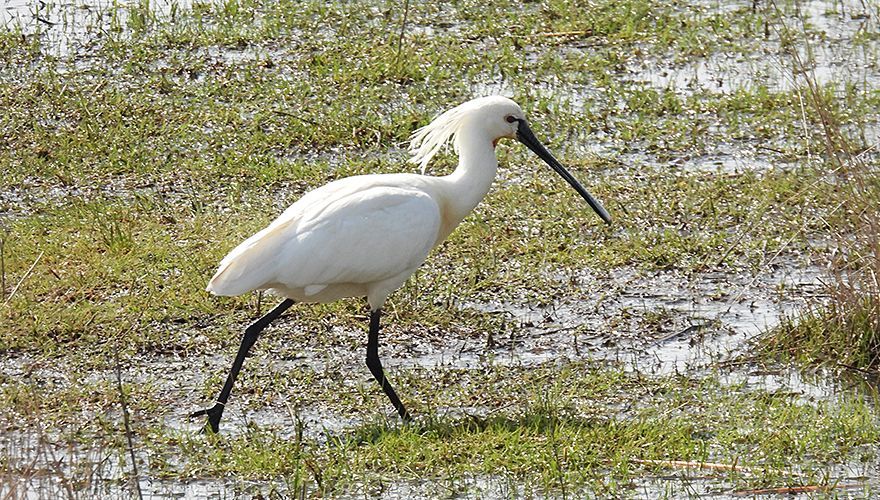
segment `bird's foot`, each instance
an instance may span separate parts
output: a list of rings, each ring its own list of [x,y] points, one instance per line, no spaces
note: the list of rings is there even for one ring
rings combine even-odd
[[[190,414],[190,418],[193,418],[206,415],[208,416],[207,422],[200,432],[207,433],[208,430],[215,434],[219,432],[219,423],[223,414],[224,406],[223,404],[218,402],[213,407],[196,411]]]

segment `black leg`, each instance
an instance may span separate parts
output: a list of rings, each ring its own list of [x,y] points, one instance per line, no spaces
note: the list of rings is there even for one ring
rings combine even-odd
[[[378,382],[403,420],[408,422],[412,421],[412,417],[406,409],[385,376],[378,354],[379,322],[381,310],[371,311],[370,320],[370,325],[367,349],[366,363],[371,373]]]
[[[265,329],[269,324],[295,303],[292,299],[286,299],[261,318],[246,328],[241,344],[225,383],[213,407],[196,411],[189,416],[194,417],[208,415],[207,427],[216,434],[219,430],[219,424],[227,401],[235,381],[241,369],[247,353],[256,341],[261,331]]]

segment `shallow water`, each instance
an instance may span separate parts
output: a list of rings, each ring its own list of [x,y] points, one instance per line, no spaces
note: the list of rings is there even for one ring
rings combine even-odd
[[[0,8],[0,27],[19,32],[24,35],[39,38],[41,54],[55,56],[88,55],[92,45],[106,36],[110,32],[120,32],[128,29],[129,9],[138,9],[143,5],[149,6],[147,10],[153,15],[166,17],[174,15],[179,9],[189,8],[191,0],[94,0],[5,0],[4,6]],[[116,6],[124,7],[117,10]]]
[[[724,270],[692,275],[670,272],[646,272],[630,268],[612,270],[606,276],[587,272],[578,278],[583,289],[604,291],[583,302],[560,299],[545,308],[517,302],[461,302],[456,307],[505,316],[516,328],[493,337],[491,344],[485,336],[433,337],[420,331],[392,341],[382,359],[388,369],[476,370],[489,366],[529,366],[585,360],[608,360],[622,363],[626,369],[649,374],[685,373],[696,376],[716,373],[732,385],[796,394],[805,399],[829,399],[854,388],[821,371],[811,376],[789,368],[764,369],[744,364],[724,365],[744,352],[753,338],[818,299],[822,269],[806,262],[786,262],[755,274]],[[769,49],[748,55],[724,53],[685,62],[656,58],[632,58],[625,70],[630,82],[689,96],[701,92],[727,93],[759,84],[774,90],[791,90],[804,82],[779,55],[779,42],[771,35],[766,42]],[[125,8],[115,20],[106,15],[114,1],[75,0],[67,2],[8,0],[0,10],[0,25],[39,38],[41,53],[59,56],[86,54],[115,23],[124,31],[127,21]],[[860,32],[875,29],[877,16],[859,17],[871,4],[814,0],[801,5],[811,23],[828,35],[814,43],[812,73],[818,83],[855,81],[866,88],[880,88],[877,54],[847,43]],[[164,427],[193,433],[202,424],[185,416],[204,403],[201,388],[209,375],[225,371],[233,353],[226,352],[211,356],[153,356],[136,359],[124,374],[125,380],[154,386],[160,401],[176,408],[161,420]],[[58,478],[70,476],[75,467],[93,470],[100,476],[99,493],[121,496],[132,488],[118,483],[127,476],[118,459],[98,449],[53,449],[50,454],[39,436],[10,433],[0,443],[23,462],[37,458],[42,475],[35,476],[27,490],[54,494],[65,492]],[[245,432],[249,421],[280,429],[281,435],[294,433],[298,418],[310,438],[343,433],[364,422],[358,418],[336,414],[322,406],[292,409],[276,403],[257,409],[244,397],[225,415],[224,432],[234,436]],[[339,390],[350,391],[373,384],[363,366],[362,351],[341,343],[331,347],[311,345],[298,346],[295,357],[279,360],[265,352],[249,360],[246,369],[273,372],[300,370],[345,372],[349,381]],[[755,144],[711,144],[705,154],[665,164],[654,160],[639,151],[617,159],[646,167],[729,174],[786,167]],[[524,494],[523,484],[499,477],[466,477],[455,480],[397,481],[375,494],[381,498],[431,498],[438,495],[500,498]],[[131,196],[140,189],[147,194],[162,191],[166,186],[137,186],[137,179],[117,179],[118,183],[87,188],[58,186],[13,188],[0,193],[0,215],[8,205],[21,217],[28,208],[42,203],[63,204],[74,198],[93,196]],[[218,498],[271,492],[291,493],[284,484],[213,479],[173,480],[145,479],[140,482],[148,497]],[[723,498],[732,493],[718,477],[696,471],[670,471],[668,475],[645,478],[632,488],[633,494],[649,499],[669,490]],[[33,376],[62,385],[75,368],[14,355],[0,362],[0,374],[13,378]],[[536,86],[535,95],[565,103],[574,112],[582,112],[595,96],[589,86],[560,87],[544,83]],[[229,65],[286,57],[283,49],[211,47],[206,56]],[[632,146],[603,142],[600,130],[595,136],[567,152],[614,155]],[[876,464],[848,464],[833,472],[840,477],[880,477]],[[157,16],[170,16],[191,4],[187,1],[155,0],[148,7]],[[513,93],[510,85],[502,80],[474,83],[473,93]],[[338,329],[329,333],[358,346],[365,333]],[[447,408],[440,411],[452,416],[486,414],[486,408]],[[93,371],[88,380],[113,380],[113,372]],[[186,197],[176,186],[168,186],[168,199]],[[724,10],[736,4],[715,2],[710,8]],[[287,195],[277,197],[279,210],[289,202]],[[415,27],[412,33],[428,36],[432,30]],[[877,136],[876,124],[866,127],[867,136]],[[299,191],[298,186],[281,187],[281,194]],[[119,4],[135,7],[142,3],[134,0]]]

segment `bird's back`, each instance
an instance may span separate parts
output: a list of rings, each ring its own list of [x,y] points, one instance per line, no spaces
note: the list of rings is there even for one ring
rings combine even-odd
[[[436,202],[412,180],[421,176],[396,174],[352,177],[333,182],[306,194],[267,227],[246,240],[224,258],[207,289],[218,295],[238,295],[254,289],[274,288],[298,301],[327,300],[353,295],[367,295],[371,284],[403,277],[398,286],[421,264],[436,241],[440,223],[440,213]]]

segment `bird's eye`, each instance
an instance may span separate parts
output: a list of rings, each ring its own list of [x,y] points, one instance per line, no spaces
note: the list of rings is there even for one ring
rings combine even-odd
[[[510,115],[505,118],[508,123],[513,123],[517,121],[517,120],[514,116]]]

